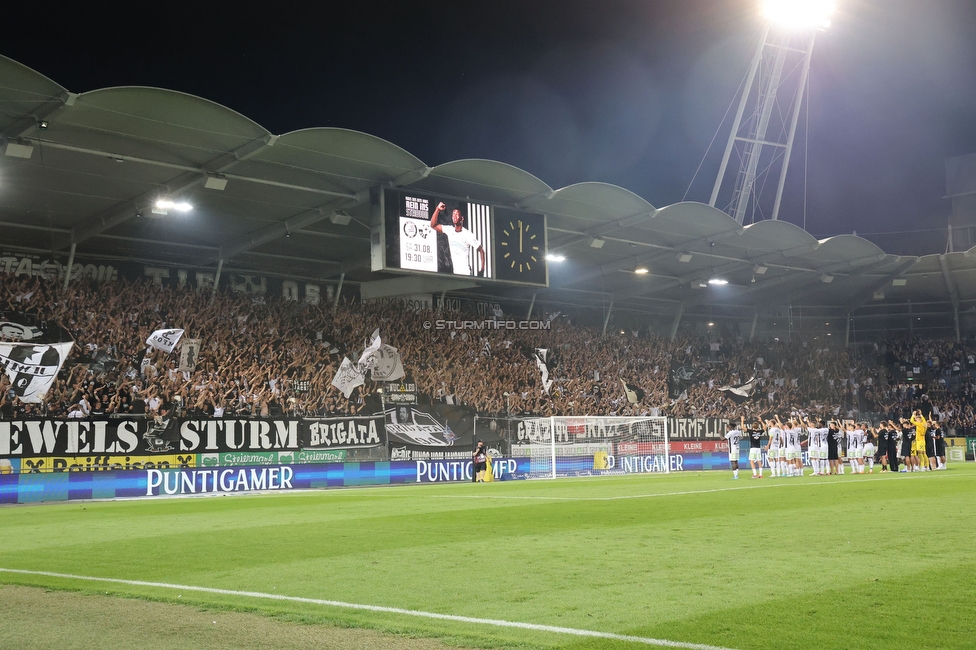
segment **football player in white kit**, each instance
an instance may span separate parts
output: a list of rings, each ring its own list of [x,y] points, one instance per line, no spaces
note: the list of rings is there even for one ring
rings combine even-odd
[[[773,477],[785,476],[785,457],[784,434],[783,430],[777,422],[772,420],[766,420],[766,425],[768,434],[767,451],[767,456],[771,471]]]
[[[827,431],[826,427],[818,427],[808,419],[805,422],[807,433],[808,447],[808,451],[812,468],[811,476],[826,474],[825,466],[826,456],[826,435]]]
[[[744,418],[740,415],[740,424],[739,428],[732,428],[728,430],[725,436],[729,445],[729,450],[728,454],[730,463],[733,471],[733,479],[738,479],[739,461],[740,448],[739,443],[745,429],[744,422]]]
[[[852,469],[852,473],[856,474],[863,473],[863,451],[864,431],[861,427],[864,425],[850,424],[847,428],[847,457]]]
[[[868,473],[873,473],[873,469],[875,457],[877,450],[875,443],[878,437],[874,430],[873,426],[866,426],[864,431],[865,435],[863,451],[862,474],[863,472],[863,465],[865,462],[868,466]]]
[[[796,420],[792,418],[787,423],[787,428],[785,429],[786,441],[786,451],[789,475],[794,476],[803,476],[801,445],[800,440],[801,430],[800,423]]]

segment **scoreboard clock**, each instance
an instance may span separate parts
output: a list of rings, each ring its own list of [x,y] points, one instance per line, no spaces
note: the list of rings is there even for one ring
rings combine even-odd
[[[543,215],[500,208],[496,208],[494,217],[495,249],[495,270],[497,279],[514,282],[547,285],[546,241],[545,220]]]

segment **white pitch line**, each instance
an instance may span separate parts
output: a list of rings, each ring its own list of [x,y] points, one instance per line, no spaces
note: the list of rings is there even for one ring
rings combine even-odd
[[[519,622],[444,614],[390,607],[350,603],[338,601],[247,591],[240,591],[198,586],[78,575],[41,571],[4,568],[0,567],[0,572],[68,579],[113,583],[126,585],[180,590],[312,604],[351,609],[398,614],[417,617],[510,628],[630,642],[661,647],[683,648],[693,650],[734,650],[725,647],[642,637],[579,629]]]
[[[429,498],[450,499],[522,500],[557,501],[611,501],[714,493],[760,489],[792,487],[810,487],[829,486],[883,480],[902,480],[921,479],[921,476],[900,477],[854,478],[850,480],[841,481],[793,482],[772,482],[734,487],[656,493],[632,495],[623,495],[603,497],[574,497],[522,495],[516,496],[482,494],[450,495],[429,495]]]

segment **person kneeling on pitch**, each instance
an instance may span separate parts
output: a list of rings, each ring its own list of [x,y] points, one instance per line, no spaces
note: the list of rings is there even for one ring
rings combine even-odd
[[[473,454],[473,482],[484,482],[485,474],[487,467],[487,453],[484,442],[479,440]]]

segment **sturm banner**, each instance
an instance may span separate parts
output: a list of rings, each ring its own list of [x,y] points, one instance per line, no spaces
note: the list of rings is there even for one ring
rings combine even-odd
[[[160,423],[151,419],[63,420],[22,420],[0,421],[0,457],[74,456],[91,455],[138,455],[192,453],[281,451],[299,449],[299,419],[262,419],[258,420],[212,419],[203,420],[174,418]]]

